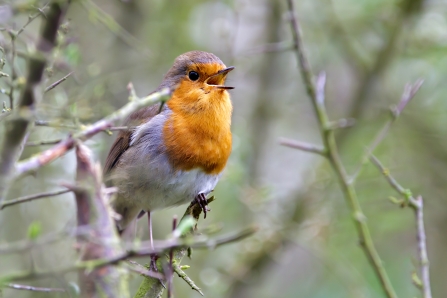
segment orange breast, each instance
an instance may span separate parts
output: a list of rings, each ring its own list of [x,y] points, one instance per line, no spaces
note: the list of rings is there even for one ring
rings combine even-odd
[[[204,88],[191,88],[190,84],[184,81],[180,83],[173,95],[167,104],[172,112],[164,127],[164,141],[169,158],[172,165],[175,169],[182,170],[190,170],[196,168],[200,168],[208,174],[219,174],[224,168],[231,152],[232,139],[230,130],[232,107],[229,95],[226,90],[220,90],[213,88],[208,89]]]

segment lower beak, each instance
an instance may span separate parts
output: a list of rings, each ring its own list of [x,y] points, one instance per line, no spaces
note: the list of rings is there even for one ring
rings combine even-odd
[[[227,74],[235,68],[234,66],[231,66],[229,67],[219,71],[214,75],[210,77],[206,80],[206,83],[209,84],[209,85],[219,89],[223,89],[227,90],[234,89],[234,87],[227,86],[223,85],[213,84],[213,82],[220,82],[224,81]]]

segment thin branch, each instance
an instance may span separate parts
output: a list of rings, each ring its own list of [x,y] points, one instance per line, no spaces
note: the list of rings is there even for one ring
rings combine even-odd
[[[413,98],[422,85],[424,80],[420,79],[413,84],[406,84],[404,90],[404,91],[398,104],[396,107],[391,109],[392,113],[392,117],[385,123],[383,127],[376,136],[370,146],[369,145],[361,159],[359,165],[354,173],[351,178],[351,183],[357,178],[361,171],[363,167],[368,161],[373,152],[377,147],[384,139],[388,133],[392,125],[398,118],[412,98]]]
[[[201,290],[187,274],[175,263],[173,265],[174,272],[188,284],[191,288],[199,293],[203,296],[204,296],[204,294]]]
[[[295,48],[303,81],[317,117],[320,129],[320,133],[323,140],[325,150],[328,152],[328,159],[337,177],[346,201],[352,212],[352,216],[360,241],[361,246],[382,286],[387,297],[392,298],[398,297],[395,292],[386,272],[381,259],[376,249],[372,240],[365,216],[358,201],[354,186],[349,181],[348,176],[339,155],[333,129],[330,129],[330,122],[324,104],[324,95],[325,75],[321,73],[318,77],[316,87],[313,81],[313,78],[309,63],[304,53],[303,45],[301,40],[299,24],[296,17],[293,0],[287,0]]]
[[[32,127],[35,106],[39,92],[38,88],[42,82],[43,73],[46,65],[46,60],[42,57],[52,52],[56,42],[57,31],[62,20],[67,4],[65,1],[62,5],[59,1],[54,1],[51,5],[45,22],[43,24],[40,37],[36,47],[36,53],[29,58],[28,65],[28,74],[25,85],[21,93],[17,111],[6,120],[2,145],[0,149],[0,204],[4,199],[6,194],[14,178],[15,165],[22,151],[23,146],[26,141],[26,136],[31,125]]]
[[[304,142],[294,140],[285,138],[281,138],[280,140],[280,144],[284,146],[296,149],[303,151],[318,154],[327,157],[327,153],[324,148],[324,147]]]
[[[62,139],[56,139],[52,140],[42,141],[36,141],[28,142],[24,145],[28,147],[39,146],[44,146],[55,145],[64,140]]]
[[[432,298],[429,271],[429,262],[427,250],[426,237],[423,216],[423,200],[422,196],[418,196],[415,200],[410,190],[403,187],[397,181],[375,156],[371,155],[370,160],[382,173],[390,185],[400,194],[404,196],[406,202],[415,212],[417,231],[418,255],[420,266],[421,281],[422,285],[421,289],[423,293],[424,298]]]
[[[28,18],[27,22],[19,29],[15,35],[16,37],[20,35],[26,28],[26,27],[38,17],[41,15],[44,15],[45,17],[44,11],[48,6],[49,3],[47,3],[41,8],[37,8],[38,11],[39,12],[34,15],[30,15]]]
[[[35,126],[53,127],[58,128],[64,128],[78,130],[80,129],[80,127],[75,125],[63,124],[58,121],[37,120],[36,120],[34,122]]]
[[[174,259],[178,265],[180,262],[177,253],[181,250],[186,252],[186,247],[201,249],[201,248],[214,249],[219,246],[228,244],[239,241],[251,235],[258,230],[254,227],[250,227],[239,232],[210,239],[205,239],[196,236],[191,238],[155,242],[155,247],[153,250],[148,243],[142,243],[141,247],[130,250],[111,258],[90,260],[79,262],[77,264],[60,269],[44,271],[35,271],[18,273],[0,276],[1,280],[15,281],[26,280],[33,278],[38,279],[50,277],[70,272],[81,270],[92,270],[101,268],[105,266],[113,265],[126,260],[131,257],[136,258],[143,257],[147,257],[153,254],[161,254],[174,248]],[[191,204],[187,210],[188,214],[200,215],[201,208],[196,204]],[[159,282],[158,275],[155,279]],[[16,252],[15,249],[10,252]]]
[[[60,123],[60,121],[52,121],[40,120],[36,120],[35,123],[36,126],[48,127],[59,128],[64,128],[76,130],[83,130],[81,129],[87,125],[83,125],[85,126],[77,125],[73,125]],[[127,130],[131,130],[137,128],[134,126],[113,126],[109,128],[108,127],[107,131],[116,131]],[[0,114],[0,116],[2,115],[4,114]]]
[[[51,148],[29,159],[19,162],[16,167],[16,176],[20,176],[36,170],[42,166],[47,164],[65,154],[74,147],[78,140],[84,141],[92,137],[102,131],[109,129],[113,123],[120,121],[135,111],[147,106],[168,100],[171,95],[171,89],[166,88],[158,92],[153,93],[147,97],[134,99],[117,111],[91,125],[84,128],[84,130],[70,137]]]
[[[134,261],[128,259],[126,263],[130,264],[134,266],[128,266],[129,270],[130,270],[139,274],[145,277],[151,277],[159,279],[164,279],[164,276],[160,273],[148,270],[146,267]]]
[[[44,93],[46,93],[57,87],[57,86],[63,82],[75,72],[73,71],[72,71],[65,76],[53,83],[47,87],[45,88]]]
[[[410,189],[406,189],[398,183],[396,179],[391,175],[388,169],[384,167],[380,161],[373,155],[371,155],[369,159],[381,172],[389,183],[398,193],[403,195],[408,201],[409,199],[409,203],[414,203],[412,202],[411,202],[413,197],[412,196]]]
[[[0,210],[4,209],[4,208],[8,207],[25,202],[33,201],[33,200],[50,197],[52,196],[56,196],[70,192],[72,191],[70,190],[57,190],[59,191],[54,191],[50,192],[35,194],[18,198],[16,199],[6,201],[1,205],[0,206]]]
[[[63,141],[64,139],[59,138],[59,139],[48,140],[44,141],[35,141],[28,142],[24,145],[30,147],[37,146],[44,146],[55,145]],[[114,131],[131,130],[132,130],[136,127],[130,126],[113,126],[103,131],[106,133],[110,134]],[[62,125],[59,127],[62,127],[76,129],[75,126],[66,125]],[[58,127],[57,124],[52,125],[54,124],[48,123],[51,124],[47,126],[54,127]],[[39,126],[43,126],[45,125],[41,125]],[[39,123],[42,124],[42,122]]]
[[[9,283],[4,285],[6,286],[6,287],[18,290],[23,290],[39,292],[48,292],[46,293],[53,292],[65,292],[65,289],[59,288],[47,288],[37,287],[25,285],[15,284]]]
[[[427,251],[426,236],[424,224],[423,207],[423,200],[422,196],[418,196],[415,202],[415,208],[417,231],[418,250],[420,263],[420,268],[422,283],[423,298],[432,298],[431,290],[428,255]]]

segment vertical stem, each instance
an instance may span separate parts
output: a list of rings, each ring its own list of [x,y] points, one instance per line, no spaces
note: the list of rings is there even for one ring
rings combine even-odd
[[[5,124],[4,135],[0,138],[2,142],[0,149],[0,204],[2,203],[13,179],[16,163],[20,156],[29,128],[33,125],[35,105],[38,100],[39,90],[39,86],[42,82],[43,73],[47,62],[45,58],[45,54],[50,54],[55,45],[57,32],[67,6],[67,2],[63,1],[53,1],[47,14],[36,46],[37,52],[30,56],[27,69],[28,73],[25,85],[21,92],[19,102],[14,110],[14,114],[9,117]]]
[[[335,139],[334,132],[330,127],[330,123],[328,117],[324,104],[324,96],[325,92],[324,88],[326,78],[324,73],[319,75],[316,86],[315,85],[309,63],[304,52],[304,48],[301,40],[299,24],[296,17],[293,0],[287,0],[291,24],[295,50],[299,63],[299,67],[307,92],[317,116],[320,128],[320,132],[329,161],[336,175],[345,199],[353,214],[353,219],[360,241],[361,246],[376,274],[387,297],[392,298],[396,298],[397,296],[385,270],[379,255],[374,246],[366,220],[358,201],[354,186],[350,183],[345,169],[341,161]]]
[[[418,250],[419,254],[420,264],[420,271],[422,282],[422,289],[424,298],[432,298],[430,283],[429,268],[429,262],[426,244],[426,237],[424,224],[423,213],[423,199],[420,195],[415,202],[415,209],[414,207],[416,217],[417,233]]]

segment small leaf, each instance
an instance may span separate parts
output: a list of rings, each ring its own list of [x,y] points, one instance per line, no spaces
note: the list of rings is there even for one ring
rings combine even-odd
[[[195,219],[193,217],[189,216],[188,216],[181,221],[178,227],[174,230],[172,234],[174,238],[177,238],[185,234],[193,228],[196,223]]]
[[[42,227],[40,222],[32,222],[28,228],[28,233],[27,231],[28,238],[33,240],[37,239],[40,235],[42,231]]]

